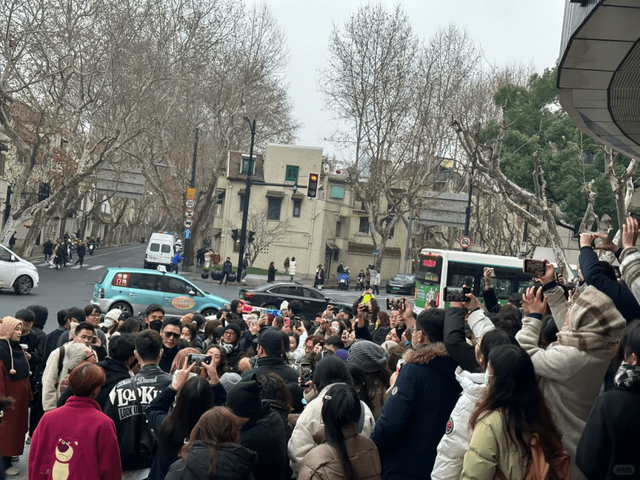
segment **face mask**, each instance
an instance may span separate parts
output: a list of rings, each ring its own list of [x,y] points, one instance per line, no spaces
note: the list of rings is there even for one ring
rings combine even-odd
[[[110,319],[106,318],[103,323],[105,327],[109,328],[110,327],[114,325],[114,322]]]

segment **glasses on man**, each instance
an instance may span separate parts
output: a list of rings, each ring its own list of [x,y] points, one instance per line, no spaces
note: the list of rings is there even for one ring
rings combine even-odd
[[[93,351],[88,355],[86,356],[84,360],[86,361],[92,358],[96,357],[95,351],[94,353]]]
[[[178,339],[182,336],[181,335],[180,333],[168,332],[164,332],[162,333],[166,336],[164,337]]]
[[[99,313],[95,312],[89,315],[91,317],[99,317],[102,315]]]
[[[79,335],[78,338],[79,338],[85,342],[89,342],[93,340],[93,336],[91,335]]]

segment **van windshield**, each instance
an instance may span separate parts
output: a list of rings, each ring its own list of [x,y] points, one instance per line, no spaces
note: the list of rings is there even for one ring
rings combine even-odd
[[[162,253],[171,253],[171,249],[170,245],[164,244],[163,243],[161,249]]]
[[[152,243],[150,246],[150,251],[153,252],[158,252],[160,248],[160,245],[157,243]]]

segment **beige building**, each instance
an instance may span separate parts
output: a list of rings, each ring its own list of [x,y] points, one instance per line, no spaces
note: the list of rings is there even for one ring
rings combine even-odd
[[[373,262],[373,243],[369,234],[369,219],[346,182],[344,175],[323,173],[322,148],[269,144],[264,155],[255,155],[252,176],[253,183],[250,194],[248,230],[254,230],[258,241],[265,237],[269,239],[252,266],[266,269],[272,260],[280,273],[284,270],[283,264],[286,257],[296,258],[296,278],[313,278],[318,264],[324,265],[328,278],[334,279],[339,262],[350,269],[353,279],[363,269]],[[245,183],[249,165],[249,155],[241,152],[229,152],[225,171],[218,184],[220,201],[214,224],[215,241],[212,246],[223,258],[230,257],[235,267],[237,260],[238,243],[232,239],[232,229],[240,229],[245,196]],[[401,271],[407,233],[404,225],[400,221],[388,242],[380,276],[386,280]],[[306,186],[311,172],[320,174],[319,187],[316,200],[308,199],[306,188],[294,189],[294,185]]]

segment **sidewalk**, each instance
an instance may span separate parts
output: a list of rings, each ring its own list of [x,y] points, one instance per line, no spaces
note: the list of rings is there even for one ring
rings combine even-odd
[[[245,278],[245,282],[235,282],[234,285],[259,286],[267,283],[267,275],[260,275],[248,274]],[[192,272],[179,271],[179,275],[192,281],[195,281],[207,283],[218,283],[218,280],[212,280],[210,276],[208,279],[202,279],[200,275],[200,270]],[[313,286],[313,279],[306,279],[294,277],[294,282],[310,286]],[[337,288],[337,280],[325,281],[323,288]],[[285,275],[281,276],[276,276],[274,283],[289,282],[289,277]],[[233,284],[230,281],[229,284]]]

